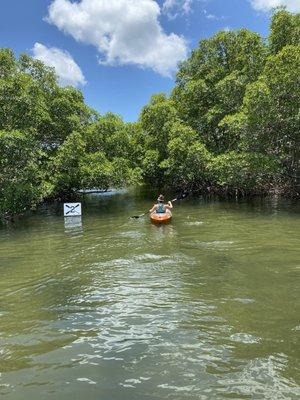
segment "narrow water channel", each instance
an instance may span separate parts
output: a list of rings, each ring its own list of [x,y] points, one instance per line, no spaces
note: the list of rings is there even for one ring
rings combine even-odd
[[[299,296],[300,252],[300,204],[280,200],[230,201],[187,199],[175,205],[173,222],[164,226],[151,225],[147,217],[131,221],[128,216],[144,212],[151,204],[149,198],[136,197],[126,193],[103,196],[90,196],[84,204],[82,221],[66,220],[51,207],[46,207],[14,224],[0,227],[0,400],[49,400],[115,400],[284,399],[300,399],[300,300]]]

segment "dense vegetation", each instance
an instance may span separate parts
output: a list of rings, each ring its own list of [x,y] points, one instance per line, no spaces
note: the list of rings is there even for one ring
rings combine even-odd
[[[111,186],[122,186],[136,181],[140,177],[141,173],[137,165],[136,149],[133,136],[136,128],[123,122],[118,116],[109,113],[103,117],[86,106],[81,92],[71,87],[62,88],[58,85],[54,71],[24,54],[17,61],[11,51],[3,48],[0,52],[0,214],[17,214],[33,207],[45,199],[54,198],[69,198],[77,189],[96,187],[106,189]]]
[[[225,194],[280,193],[295,195],[299,192],[300,154],[300,14],[292,14],[280,8],[272,16],[269,40],[264,40],[257,34],[244,29],[236,31],[221,31],[209,39],[201,41],[190,57],[179,66],[175,88],[169,97],[163,94],[154,95],[149,104],[144,107],[136,124],[125,124],[118,115],[110,113],[103,116],[86,106],[80,91],[70,87],[60,88],[53,70],[24,54],[17,61],[12,51],[5,49],[0,50],[0,214],[21,213],[46,199],[55,198],[67,199],[79,189],[96,187],[106,189],[111,186],[121,186],[143,182],[153,185]]]
[[[169,98],[163,95],[153,96],[152,100],[142,111],[140,120],[143,134],[143,146],[145,153],[142,164],[145,179],[153,184],[163,181],[178,187],[186,186],[220,193],[264,193],[272,191],[295,193],[299,182],[300,136],[300,14],[294,15],[281,9],[273,15],[269,40],[264,40],[257,34],[244,29],[229,32],[221,31],[210,39],[201,41],[198,48],[193,51],[189,59],[180,65],[175,88]]]

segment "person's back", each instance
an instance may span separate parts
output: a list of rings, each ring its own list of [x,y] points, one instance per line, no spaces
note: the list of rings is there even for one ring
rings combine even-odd
[[[166,208],[164,203],[158,203],[156,206],[156,213],[164,213],[166,212]]]
[[[170,212],[170,211],[173,207],[173,206],[170,200],[168,203],[169,204],[164,204],[164,196],[160,194],[157,200],[157,204],[155,204],[149,212],[152,213],[156,212],[157,213],[163,213]]]

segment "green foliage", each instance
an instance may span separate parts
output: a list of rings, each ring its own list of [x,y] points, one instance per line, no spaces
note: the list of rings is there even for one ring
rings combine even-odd
[[[98,152],[94,153],[88,154],[81,160],[81,164],[79,169],[81,173],[80,188],[87,188],[100,187],[104,189],[107,189],[111,187],[125,187],[129,182],[132,183],[139,178],[137,170],[132,170],[127,159],[121,158],[114,158],[113,161],[109,161],[103,152]]]
[[[42,167],[41,163],[44,155],[35,141],[30,137],[18,131],[14,131],[8,132],[4,131],[0,131],[0,213],[8,213],[15,214],[24,212],[27,209],[32,208],[51,192],[51,186],[47,181],[45,172]]]
[[[152,150],[150,149],[145,152],[142,162],[142,166],[143,176],[144,181],[150,184],[150,185],[159,186],[163,179],[163,173],[162,169],[160,165],[160,155],[158,150]]]
[[[71,87],[61,88],[57,87],[54,93],[52,94],[49,106],[50,123],[47,123],[40,127],[38,134],[39,139],[50,148],[55,149],[59,147],[70,134],[75,131],[82,131],[89,123],[90,111],[84,103],[83,94],[78,90]]]
[[[211,157],[211,155],[206,148],[204,144],[197,140],[197,134],[190,128],[180,123],[176,123],[172,126],[171,133],[171,139],[168,145],[168,158],[161,164],[165,171],[165,175],[170,185],[183,187],[192,186],[194,183],[199,182],[207,181],[207,167]]]
[[[157,150],[159,154],[159,160],[163,160],[167,153],[167,147],[169,139],[169,132],[170,124],[177,119],[177,113],[174,104],[164,94],[153,95],[149,105],[145,106],[142,111],[140,118],[141,128],[143,131],[143,147]]]
[[[108,189],[112,182],[113,170],[111,162],[110,163],[103,152],[94,152],[96,153],[87,154],[81,161],[80,166],[77,167],[77,171],[81,173],[80,179],[78,181],[78,186],[83,188],[87,188],[100,187],[104,189]]]
[[[223,189],[226,189],[226,192],[233,192],[237,191],[246,193],[255,190],[259,192],[267,191],[273,182],[274,177],[279,173],[279,164],[275,157],[270,157],[255,153],[237,153],[232,151],[228,153],[220,155],[212,159],[209,168],[213,183]]]
[[[131,161],[125,158],[121,157],[115,157],[112,162],[112,178],[110,187],[124,187],[129,184],[133,185],[140,183],[142,172],[139,167],[133,168],[131,166]]]
[[[14,74],[16,67],[16,61],[13,53],[12,50],[8,49],[0,49],[0,79],[8,78]]]
[[[7,130],[20,130],[25,131],[30,130],[32,131],[36,129],[40,122],[48,118],[46,100],[37,84],[29,75],[22,73],[13,73],[8,76],[4,76],[4,78],[0,78],[0,129]]]
[[[87,145],[83,135],[77,132],[73,132],[60,147],[54,160],[53,164],[55,173],[53,178],[53,182],[56,194],[61,196],[80,189],[98,188],[107,189],[110,187],[122,187],[137,181],[137,169],[132,168],[132,164],[127,158],[114,156],[110,157],[106,152],[97,150],[95,151],[87,151]]]
[[[198,48],[193,51],[191,57],[181,64],[177,78],[177,82],[179,86],[184,85],[189,80],[205,79],[207,83],[214,84],[222,79],[227,75],[234,71],[238,71],[242,74],[254,80],[263,66],[266,50],[261,38],[258,34],[249,31],[245,29],[235,31],[220,31],[211,38],[201,41]]]
[[[174,99],[178,113],[183,121],[185,121],[192,127],[200,132],[205,129],[207,123],[205,114],[210,107],[213,102],[213,92],[204,79],[200,79],[196,80],[191,80],[187,81],[185,85],[179,85],[174,88],[172,98]]]
[[[79,189],[121,187],[143,181],[154,186],[166,185],[181,188],[193,188],[225,193],[261,193],[281,189],[293,191],[300,187],[300,14],[292,14],[283,9],[277,9],[272,17],[269,39],[265,41],[257,34],[244,29],[229,32],[221,31],[208,39],[202,40],[188,59],[180,64],[175,87],[169,97],[164,94],[156,94],[142,110],[138,123],[124,123],[121,117],[112,113],[101,115],[87,106],[80,91],[71,87],[59,87],[54,70],[24,54],[17,60],[10,49],[0,49],[0,214],[25,212],[47,198],[59,197],[67,200],[71,194]]]
[[[221,146],[228,149],[237,150],[241,145],[241,137],[245,136],[245,123],[246,117],[243,112],[238,112],[240,113],[226,115],[219,123],[218,126],[219,130],[222,134],[219,140],[221,142]]]
[[[102,116],[85,105],[82,93],[77,89],[70,87],[63,88],[58,85],[54,70],[26,55],[21,55],[17,61],[11,51],[3,48],[0,52],[0,121],[1,139],[0,214],[7,213],[11,214],[20,213],[35,206],[48,197],[58,197],[68,199],[72,192],[82,188],[107,188],[113,186],[121,186],[137,182],[141,176],[139,165],[141,149],[136,140],[138,130],[136,125],[124,123],[121,118],[111,113]]]
[[[21,55],[16,65],[18,73],[25,74],[31,77],[34,82],[41,87],[44,93],[50,93],[57,88],[57,79],[54,68],[49,67],[44,64],[40,61],[32,58],[26,54],[21,54]]]
[[[26,55],[21,55],[20,60],[16,61],[10,51],[4,49],[0,51],[0,129],[13,130],[29,131],[36,136],[36,139],[40,141],[45,149],[57,149],[72,131],[79,131],[88,124],[92,113],[85,104],[81,92],[71,87],[63,88],[59,87],[56,81],[56,77],[53,70],[37,60],[32,59]]]
[[[275,12],[272,19],[271,23],[269,40],[270,46],[270,51],[275,54],[281,51],[285,46],[292,45],[300,45],[300,14],[294,14],[290,13],[283,8],[278,8]]]
[[[276,155],[281,159],[287,172],[296,175],[300,172],[299,164],[300,154],[300,87],[299,82],[300,60],[300,46],[286,46],[279,53],[274,56],[269,57],[263,73],[258,81],[248,87],[244,100],[244,104],[243,111],[246,116],[245,133],[243,142],[246,147],[252,151],[258,151],[265,154]]]
[[[131,162],[132,166],[136,166],[136,157],[134,156],[137,152],[135,137],[136,137],[136,126],[133,124],[125,124],[119,116],[112,113],[108,113],[103,116],[99,116],[96,121],[87,128],[83,133],[87,152],[92,152],[101,151],[105,153],[108,159],[112,161],[115,157],[128,159]]]
[[[240,111],[247,84],[256,80],[263,69],[268,50],[258,34],[243,29],[238,31],[220,32],[209,39],[201,41],[198,48],[192,52],[191,57],[181,64],[177,78],[177,85],[173,91],[172,98],[176,106],[180,118],[188,125],[197,131],[200,138],[210,151],[218,154],[232,149],[220,122],[228,115]]]
[[[54,173],[53,178],[53,184],[55,188],[55,193],[59,194],[64,193],[68,193],[75,190],[80,189],[81,183],[81,163],[83,158],[85,154],[85,144],[80,133],[74,131],[65,141],[60,147],[55,158],[54,157],[53,166]]]
[[[224,192],[242,191],[246,193],[267,191],[282,186],[283,176],[294,177],[291,190],[297,187],[300,174],[300,86],[299,82],[300,70],[299,54],[300,50],[300,14],[292,14],[279,8],[272,17],[270,37],[268,41],[264,41],[259,35],[245,29],[227,32],[221,31],[211,38],[201,41],[190,57],[180,65],[175,86],[169,99],[162,96],[155,97],[141,113],[141,124],[145,139],[143,143],[144,155],[142,166],[145,179],[153,185],[157,182],[180,187],[207,187]]]

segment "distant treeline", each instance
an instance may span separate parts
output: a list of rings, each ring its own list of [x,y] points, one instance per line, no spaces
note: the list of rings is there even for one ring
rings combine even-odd
[[[139,120],[135,123],[124,123],[120,117],[112,113],[101,115],[86,105],[80,91],[71,87],[60,88],[54,70],[24,54],[17,60],[10,49],[0,49],[0,214],[19,214],[47,199],[67,199],[79,189],[118,187],[143,183],[158,187],[191,190],[207,193],[243,195],[277,193],[293,196],[299,194],[300,174],[300,14],[292,14],[283,9],[277,9],[272,16],[269,38],[265,40],[257,34],[245,29],[234,31],[221,31],[209,39],[202,40],[188,59],[179,65],[175,87],[169,97],[164,94],[153,95],[149,104],[142,109]]]

